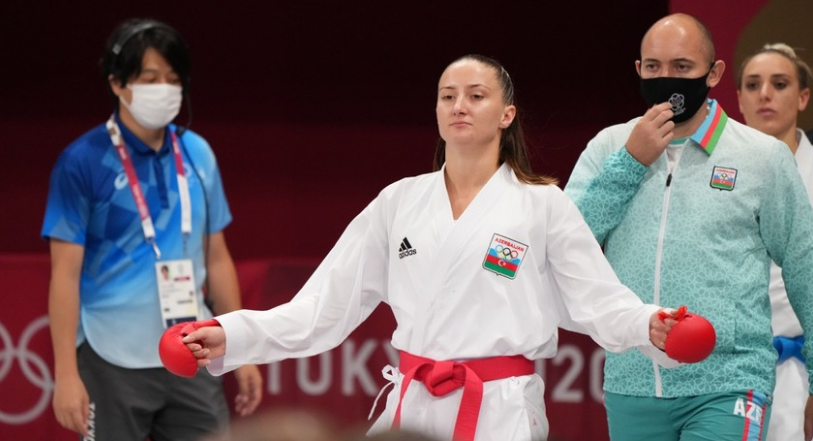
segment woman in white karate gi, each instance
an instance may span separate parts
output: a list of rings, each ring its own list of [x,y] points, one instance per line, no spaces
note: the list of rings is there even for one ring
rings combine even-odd
[[[392,308],[397,324],[391,343],[401,353],[400,364],[388,378],[395,386],[387,398],[386,408],[370,432],[406,427],[446,440],[544,440],[547,436],[543,379],[534,373],[533,360],[555,355],[559,325],[590,334],[602,347],[615,352],[638,347],[647,352],[658,353],[674,320],[657,320],[658,306],[646,305],[619,282],[578,211],[552,179],[532,174],[514,100],[513,83],[504,68],[493,59],[469,54],[451,63],[440,77],[436,113],[441,140],[436,155],[435,172],[401,180],[387,187],[355,218],[303,288],[290,302],[267,311],[242,311],[215,317],[222,327],[204,326],[184,338],[190,351],[215,375],[241,366],[315,355],[338,346],[382,301]]]
[[[797,127],[798,113],[806,109],[810,96],[811,68],[786,44],[779,43],[766,45],[744,61],[737,75],[739,106],[747,125],[777,138],[787,144],[795,158],[809,197],[813,197],[813,146],[803,131]],[[772,264],[769,291],[771,301],[774,344],[779,353],[770,422],[766,441],[801,441],[805,439],[803,429],[805,406],[813,399],[809,393],[809,378],[802,358],[801,349],[804,339],[802,327],[789,302],[780,269],[776,264]]]

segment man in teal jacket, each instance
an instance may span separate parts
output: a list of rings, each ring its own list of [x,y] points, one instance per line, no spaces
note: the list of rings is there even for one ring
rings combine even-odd
[[[649,109],[642,117],[603,130],[589,143],[575,167],[565,190],[575,201],[621,280],[646,302],[672,307],[685,304],[714,323],[718,340],[711,356],[699,363],[664,369],[637,351],[607,355],[604,384],[611,439],[616,440],[758,440],[767,430],[777,354],[772,345],[771,316],[768,292],[770,260],[781,266],[791,303],[805,330],[810,330],[813,323],[813,213],[790,151],[783,143],[728,118],[718,102],[707,99],[708,91],[720,81],[725,67],[721,60],[716,61],[711,36],[698,19],[679,13],[657,21],[644,37],[636,67],[641,78],[641,91]],[[809,373],[813,365],[812,338],[803,349]],[[811,439],[811,416],[805,420],[806,437]],[[810,399],[806,416],[813,411]]]

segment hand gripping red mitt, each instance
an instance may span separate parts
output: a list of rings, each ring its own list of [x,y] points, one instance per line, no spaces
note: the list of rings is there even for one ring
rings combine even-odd
[[[699,315],[687,312],[687,306],[681,306],[674,317],[664,311],[660,311],[659,316],[661,320],[670,317],[677,321],[668,334],[665,342],[666,354],[673,359],[685,363],[694,363],[702,361],[710,355],[714,348],[716,341],[716,333],[712,324],[705,318]]]
[[[221,326],[214,318],[209,320],[179,323],[167,329],[162,336],[159,345],[159,355],[162,362],[168,371],[178,376],[190,378],[195,376],[198,369],[197,360],[190,350],[186,346],[182,339],[189,334],[202,327],[211,326]]]

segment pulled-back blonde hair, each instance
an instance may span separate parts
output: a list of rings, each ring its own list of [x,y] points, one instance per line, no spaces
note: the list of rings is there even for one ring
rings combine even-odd
[[[797,76],[799,83],[799,90],[807,89],[813,81],[813,74],[809,65],[797,55],[795,49],[784,43],[773,43],[771,44],[765,44],[762,48],[746,58],[741,65],[736,75],[736,86],[739,91],[742,86],[742,78],[745,67],[755,56],[765,53],[775,53],[785,57],[793,64],[797,72]]]

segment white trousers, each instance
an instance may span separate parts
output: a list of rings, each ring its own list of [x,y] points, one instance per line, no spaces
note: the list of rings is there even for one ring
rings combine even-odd
[[[544,393],[544,383],[541,377],[535,374],[521,377],[513,377],[484,383],[483,397],[474,441],[542,441],[547,439],[549,427],[545,414]],[[463,391],[459,389],[443,397],[435,397],[428,392],[422,382],[413,380],[408,387],[401,406],[401,427],[419,432],[440,439],[451,440]],[[369,434],[384,432],[390,429],[398,404],[403,376],[397,369],[385,370],[384,377],[390,381],[393,385],[386,399],[386,408],[370,429]]]
[[[776,384],[773,397],[771,416],[766,441],[803,441],[804,436],[803,432],[804,412],[808,397],[809,380],[804,364],[796,358],[790,358],[777,365],[776,374]]]

